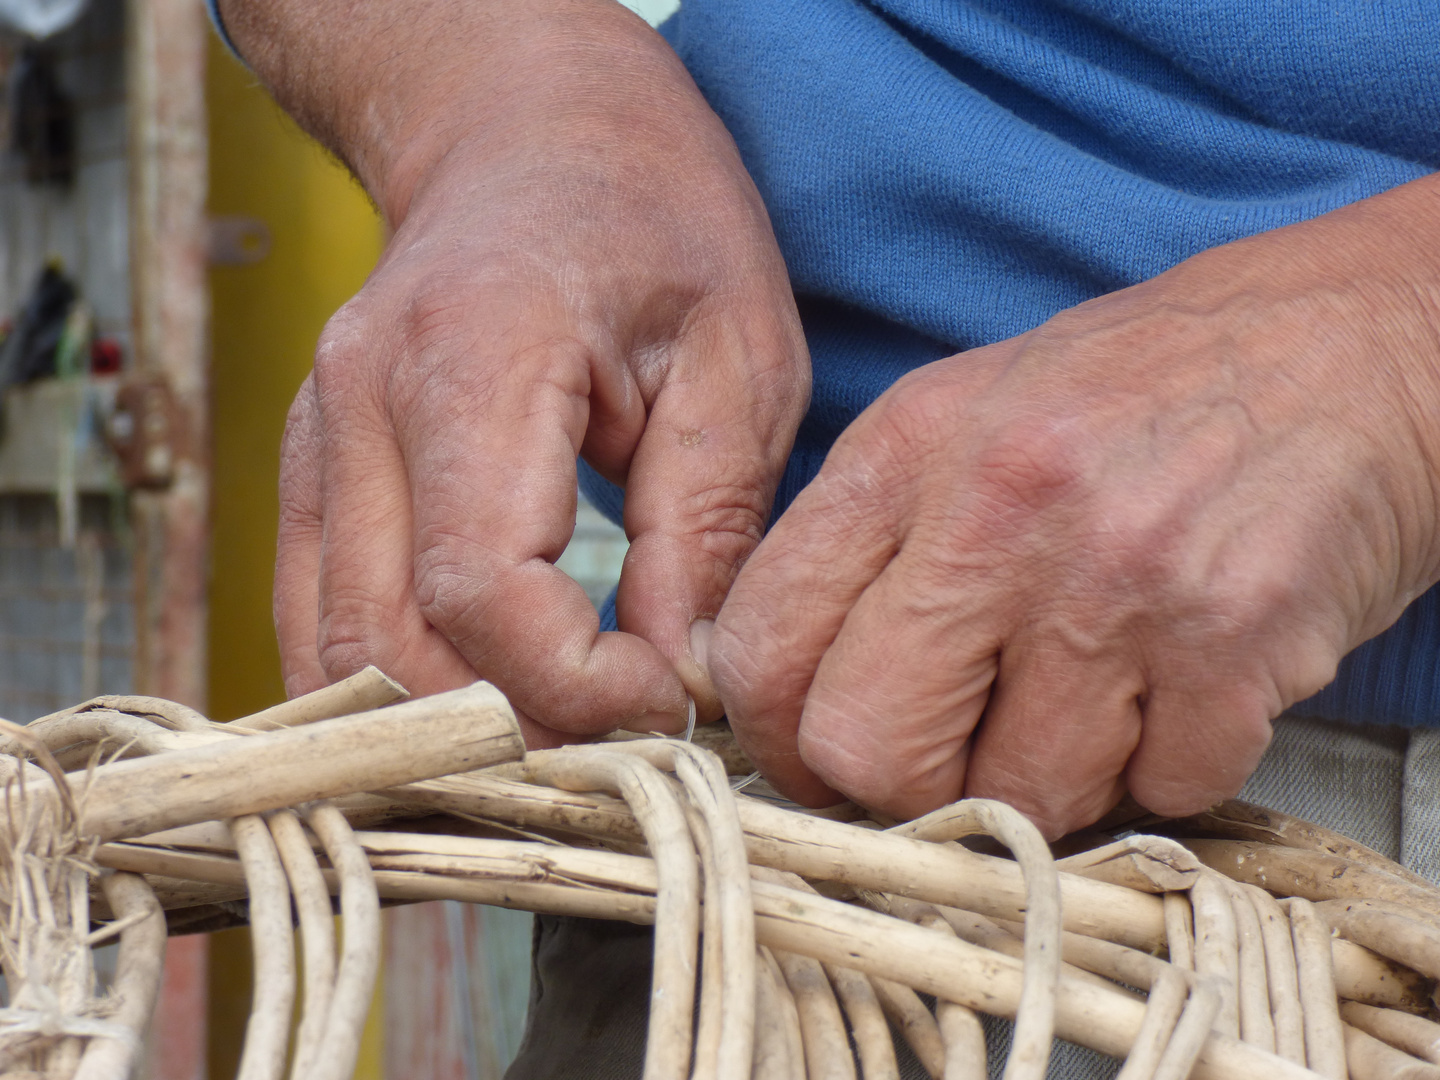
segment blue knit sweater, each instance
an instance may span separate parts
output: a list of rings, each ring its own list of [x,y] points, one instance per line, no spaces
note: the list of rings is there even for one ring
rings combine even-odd
[[[769,209],[799,299],[814,363],[814,396],[779,493],[776,515],[815,474],[836,435],[902,373],[938,358],[1024,332],[1077,302],[1144,280],[1203,249],[1323,213],[1440,168],[1440,0],[765,0],[688,0],[664,30],[737,143]],[[1396,625],[1346,658],[1335,683],[1296,711],[1363,722],[1440,725],[1440,589],[1414,603]],[[618,517],[622,493],[587,471],[585,489],[608,513]]]

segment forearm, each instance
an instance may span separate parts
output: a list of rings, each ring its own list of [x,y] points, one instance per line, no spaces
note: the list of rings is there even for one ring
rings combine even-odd
[[[1352,333],[1361,343],[1356,356],[1371,355],[1380,361],[1376,369],[1355,371],[1352,385],[1357,403],[1368,400],[1376,426],[1392,428],[1416,449],[1423,474],[1415,485],[1416,511],[1407,523],[1414,531],[1413,543],[1401,547],[1415,552],[1416,580],[1427,584],[1440,578],[1440,174],[1432,174],[1317,219],[1310,241],[1316,258],[1327,260],[1328,275],[1322,275],[1320,288],[1351,296],[1351,326],[1336,325],[1336,333]],[[1388,383],[1391,394],[1375,391]]]
[[[1373,293],[1377,333],[1388,334],[1393,361],[1408,398],[1405,418],[1414,425],[1434,474],[1440,471],[1440,174],[1432,174],[1328,215],[1337,229],[1337,243],[1349,243],[1357,266],[1350,272],[1358,279],[1362,295]]]
[[[614,0],[540,0],[522,5],[511,0],[414,0],[400,5],[377,0],[346,0],[317,4],[302,0],[220,0],[221,15],[239,51],[282,106],[351,168],[394,225],[403,219],[417,186],[455,144],[473,135],[493,143],[497,154],[522,138],[535,112],[618,106],[614,86],[631,69],[641,98],[647,80],[673,81],[680,64],[656,34]]]
[[[1232,325],[1237,341],[1255,339],[1266,347],[1241,349],[1233,344],[1217,351],[1213,360],[1222,367],[1239,365],[1249,387],[1245,402],[1260,432],[1271,429],[1271,413],[1304,402],[1310,425],[1322,432],[1372,431],[1380,443],[1375,482],[1387,490],[1396,515],[1393,531],[1398,578],[1429,584],[1440,577],[1440,175],[1435,173],[1318,217],[1206,251],[1136,290],[1164,295],[1172,307],[1182,297],[1181,313],[1210,313]],[[1268,361],[1289,356],[1306,358],[1304,363],[1272,366]]]

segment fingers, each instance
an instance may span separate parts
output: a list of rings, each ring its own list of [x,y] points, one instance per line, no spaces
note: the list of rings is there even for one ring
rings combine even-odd
[[[619,628],[651,642],[672,663],[704,722],[720,717],[722,707],[706,670],[709,629],[739,569],[761,540],[772,499],[808,395],[808,385],[793,373],[808,369],[790,354],[805,347],[798,336],[771,335],[765,342],[733,338],[717,326],[705,326],[689,333],[654,404],[629,470],[625,508],[626,529],[631,538],[615,606]]]
[[[477,673],[500,687],[517,708],[550,729],[579,735],[607,731],[626,721],[645,723],[650,729],[673,730],[683,726],[687,709],[683,687],[666,660],[649,644],[628,634],[599,632],[598,616],[581,588],[553,565],[573,532],[576,492],[575,460],[586,426],[590,390],[589,359],[569,343],[547,344],[543,354],[531,354],[520,364],[499,340],[482,352],[472,345],[463,365],[455,364],[462,348],[445,349],[445,371],[416,364],[392,411],[413,507],[413,589],[421,615]],[[502,326],[515,321],[512,315],[477,323]]]
[[[910,819],[959,798],[965,778],[968,740],[984,709],[995,674],[998,645],[987,610],[992,591],[977,580],[967,588],[952,572],[930,566],[909,551],[902,551],[860,596],[819,665],[805,703],[797,738],[802,761],[829,785],[863,805],[897,818]]]
[[[883,507],[883,486],[868,469],[833,469],[829,465],[798,497],[740,573],[718,617],[709,646],[709,670],[741,746],[757,767],[788,796],[808,805],[826,805],[839,797],[803,760],[798,745],[802,713],[816,671],[858,598],[889,562],[899,543]]]
[[[323,436],[312,378],[306,378],[288,414],[281,455],[279,531],[273,597],[273,610],[287,695],[292,697],[315,690],[328,683],[318,657],[319,575],[322,527],[321,522],[320,466],[323,449]]]
[[[1143,732],[1125,773],[1129,789],[1139,803],[1153,812],[1168,816],[1195,814],[1224,799],[1234,797],[1256,767],[1273,734],[1270,719],[1279,709],[1238,679],[1230,686],[1202,696],[1160,689],[1147,697]]]
[[[476,680],[473,669],[421,612],[414,593],[410,485],[391,430],[379,402],[357,383],[347,382],[327,391],[324,376],[335,356],[326,356],[324,344],[317,360],[317,413],[323,432],[320,450],[320,511],[323,524],[320,537],[318,622],[311,640],[326,683],[343,677],[374,663],[418,697],[461,686]]]
[[[471,669],[420,616],[408,585],[410,551],[403,472],[370,466],[383,455],[374,440],[352,439],[355,429],[343,420],[332,422],[331,438],[327,439],[313,376],[305,381],[290,412],[282,454],[280,524],[275,587],[275,617],[287,692],[292,697],[318,688],[374,663],[419,696],[463,685],[475,679]],[[338,499],[332,486],[327,497],[323,478],[337,484],[358,483],[353,498]],[[398,524],[391,519],[398,506],[402,512]]]
[[[963,795],[1005,801],[1030,817],[1050,840],[1099,820],[1123,795],[1126,764],[1141,737],[1142,716],[1138,700],[1145,688],[1136,668],[1122,655],[1087,655],[1076,643],[1081,636],[1040,614],[1034,627],[1004,645],[995,686],[971,748]]]

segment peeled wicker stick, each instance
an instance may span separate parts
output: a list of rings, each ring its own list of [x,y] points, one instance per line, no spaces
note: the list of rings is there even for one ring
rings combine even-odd
[[[1195,930],[1195,972],[1199,977],[1213,980],[1221,995],[1220,1008],[1216,1023],[1217,1030],[1236,1038],[1240,1033],[1238,1003],[1239,949],[1233,908],[1231,904],[1226,879],[1215,872],[1200,876],[1190,891]]]
[[[1194,952],[1195,948],[1193,914],[1188,892],[1170,891],[1163,895],[1163,906],[1165,929],[1165,943],[1171,963],[1184,970],[1194,971]]]
[[[692,1080],[712,1080],[716,1075],[720,1050],[722,1022],[721,1018],[724,987],[719,875],[709,831],[699,813],[693,806],[686,805],[686,816],[701,864],[702,881],[701,982],[697,1015]],[[747,1074],[753,1066],[753,1022],[752,1018],[751,1058],[743,1064]],[[755,975],[751,974],[751,1016],[754,1016]],[[751,956],[756,955],[752,931]]]
[[[935,1015],[945,1049],[944,1080],[983,1080],[987,1075],[987,1050],[984,1032],[977,1014],[972,1009],[941,998],[936,1004]],[[955,935],[955,930],[940,912],[931,908],[917,914],[915,921],[921,925],[941,933]]]
[[[856,1080],[856,1072],[839,1005],[823,968],[815,959],[781,951],[773,954],[796,1004],[805,1052],[807,1080]]]
[[[408,698],[408,691],[372,665],[343,680],[259,712],[231,722],[227,727],[264,731],[292,727],[377,709]]]
[[[189,733],[199,743],[144,758],[107,764],[89,773],[71,773],[67,780],[66,799],[85,789],[84,813],[78,826],[84,835],[104,840],[149,833],[190,823],[231,818],[377,787],[384,787],[515,759],[523,753],[523,743],[508,703],[492,686],[478,682],[472,686],[380,710],[250,737],[209,731]],[[54,782],[38,781],[31,787],[34,798],[53,797]],[[43,743],[45,729],[39,720],[30,732]]]
[[[933,1080],[940,1080],[944,1073],[946,1052],[945,1044],[936,1020],[912,988],[904,984],[872,975],[871,980],[876,995],[887,1018],[909,1045],[917,1060]]]
[[[899,1080],[899,1072],[889,1028],[873,986],[867,977],[853,969],[825,964],[824,969],[846,1014],[855,1041],[862,1080]]]
[[[294,811],[284,810],[270,815],[268,824],[292,891],[301,937],[304,979],[302,1015],[295,1036],[291,1073],[292,1080],[304,1080],[316,1058],[323,1039],[336,970],[336,944],[329,888],[304,829]]]
[[[170,700],[140,695],[104,695],[34,720],[27,728],[33,730],[62,722],[68,718],[80,716],[92,711],[112,712],[133,716],[165,730],[197,732],[207,731],[211,725],[207,718],[194,709]],[[6,748],[7,753],[15,752]]]
[[[1274,1026],[1276,1052],[1287,1059],[1301,1064],[1305,1063],[1304,1021],[1300,1008],[1298,978],[1292,936],[1288,917],[1271,895],[1254,886],[1242,885],[1241,890],[1255,910],[1264,947],[1271,1014]]]
[[[790,1075],[798,1079],[807,1076],[807,1064],[804,1035],[796,1002],[773,950],[763,947],[758,951],[757,968],[762,961],[769,973],[771,983],[775,991],[773,1003],[781,1022],[781,1034],[788,1047],[788,1055],[792,1071]]]
[[[772,952],[796,1003],[805,1053],[807,1076],[812,1080],[852,1080],[856,1075],[839,1003],[824,965],[810,957],[778,950]],[[861,1063],[872,1062],[880,1076],[895,1067],[893,1049],[884,1020],[888,1008],[882,1008],[879,990],[855,972],[839,972],[839,979],[848,980],[853,976],[864,988],[853,983],[847,987],[854,1006],[859,1006],[856,1039],[883,1038],[890,1052],[888,1057],[861,1046]],[[765,868],[752,868],[750,872],[757,880],[773,883],[813,895],[816,890],[796,875]],[[878,1026],[866,1030],[871,1017],[863,1015],[872,1003],[879,1020]]]
[[[1117,958],[1122,955],[1136,959],[1143,965],[1164,963],[1148,955],[1114,943],[1065,932],[1062,936],[1062,956],[1061,973],[1077,981],[1087,983],[1109,993],[1128,993],[1114,984],[1119,982],[1125,986],[1148,986],[1154,975],[1139,970],[1130,978],[1116,969]],[[936,905],[933,910],[939,912],[952,931],[965,941],[1019,960],[1024,958],[1024,924],[1009,920],[991,919],[963,910]],[[914,921],[922,921],[916,916],[928,906],[902,898],[891,898],[891,912]],[[1107,952],[1103,946],[1109,946],[1112,952]]]
[[[1172,1039],[1188,998],[1190,980],[1177,969],[1172,968],[1159,975],[1152,983],[1147,1000],[1145,1016],[1136,1039],[1116,1080],[1153,1080],[1164,1054]]]
[[[1061,962],[1061,907],[1059,877],[1047,845],[1033,824],[1008,805],[988,800],[966,800],[890,830],[894,834],[930,840],[953,840],[982,833],[995,837],[1011,849],[1024,875],[1026,888],[1025,979],[1011,1050],[1003,1075],[1004,1080],[1040,1080],[1046,1073],[1054,1031],[1054,1003]]]
[[[1440,896],[1433,888],[1415,884],[1410,878],[1376,866],[1329,854],[1250,841],[1210,839],[1186,839],[1185,844],[1206,864],[1230,877],[1282,895],[1297,895],[1315,902],[1327,900],[1374,900],[1398,903],[1409,909],[1413,917],[1440,927]]]
[[[1311,822],[1278,811],[1237,800],[1229,800],[1193,817],[1163,823],[1165,830],[1177,836],[1191,835],[1199,837],[1256,841],[1270,847],[1299,850],[1342,858],[1348,862],[1369,866],[1426,890],[1434,890],[1434,884],[1355,840]]]
[[[691,1056],[691,1027],[699,927],[699,869],[683,812],[660,772],[643,760],[596,747],[594,751],[543,757],[532,755],[523,766],[534,780],[582,790],[613,789],[625,796],[649,843],[656,865],[656,924],[650,1017],[643,1080],[666,1080],[686,1074]]]
[[[110,992],[115,1008],[109,1019],[129,1033],[126,1037],[96,1036],[89,1041],[75,1073],[75,1080],[123,1080],[130,1075],[144,1032],[154,1010],[162,975],[166,938],[164,914],[149,886],[137,875],[114,873],[102,876],[101,884],[118,923],[122,926],[115,973]]]
[[[1440,1080],[1440,1068],[1429,1062],[1418,1060],[1359,1029],[1349,1025],[1344,1025],[1344,1036],[1349,1076],[1354,1080]]]
[[[189,823],[235,817],[381,786],[478,767],[518,757],[524,749],[513,714],[502,695],[486,683],[370,712],[245,738],[224,737],[209,746],[116,763],[96,770],[87,788],[81,831],[102,840],[138,835]]]
[[[1117,841],[1058,860],[1056,866],[1058,870],[1120,885],[1142,892],[1161,893],[1190,889],[1201,865],[1192,852],[1175,840],[1165,837],[1134,834]]]
[[[1258,915],[1250,899],[1242,890],[1244,886],[1232,883],[1230,887],[1230,898],[1238,940],[1238,1002],[1241,1036],[1246,1042],[1272,1052],[1276,1050],[1275,1024],[1271,1011],[1271,998],[1267,972],[1265,944]]]
[[[1153,1073],[1153,1080],[1185,1080],[1195,1074],[1197,1064],[1207,1042],[1213,1041],[1213,1026],[1219,1013],[1224,995],[1221,982],[1216,977],[1197,977],[1190,989],[1190,994],[1182,1013]],[[1313,1073],[1299,1069],[1298,1075],[1313,1077]]]
[[[1430,1020],[1393,1010],[1376,1008],[1353,1002],[1343,1002],[1340,1007],[1340,1014],[1344,1022],[1377,1038],[1419,1059],[1440,1065],[1440,1025]]]
[[[372,870],[364,852],[342,814],[334,806],[320,802],[306,808],[305,818],[323,845],[338,878],[343,928],[343,947],[327,1009],[322,1047],[308,1066],[307,1080],[344,1080],[352,1075],[360,1047],[360,1039],[379,968],[380,938],[379,904]]]
[[[1335,985],[1341,998],[1379,1007],[1393,1008],[1419,1015],[1428,1015],[1434,1007],[1431,996],[1435,988],[1434,983],[1411,969],[1342,938],[1334,937],[1331,941],[1331,955]]]
[[[1347,1072],[1343,1033],[1333,979],[1329,929],[1310,902],[1295,896],[1284,903],[1291,922],[1301,1003],[1305,1026],[1306,1055],[1309,1068],[1330,1080],[1346,1080]]]
[[[796,1080],[804,1075],[803,1057],[797,1059],[798,1042],[793,1040],[782,998],[783,987],[780,974],[769,962],[767,949],[757,948],[757,1020],[753,1053],[752,1080]]]
[[[1432,979],[1440,978],[1440,928],[1430,923],[1412,909],[1384,900],[1331,900],[1315,904],[1315,910],[1328,926],[1346,938],[1389,958],[1403,963]]]
[[[284,1073],[291,1015],[294,1004],[296,975],[288,878],[264,820],[256,814],[235,818],[230,825],[244,869],[249,893],[249,914],[254,962],[253,998],[238,1075],[239,1080],[280,1080]]]
[[[683,743],[665,741],[674,754],[672,764],[685,789],[687,799],[702,819],[713,865],[714,901],[720,908],[717,928],[720,938],[721,987],[720,1034],[715,1074],[721,1080],[744,1080],[751,1060],[755,1011],[755,932],[749,868],[741,827],[725,771],[714,756]]]

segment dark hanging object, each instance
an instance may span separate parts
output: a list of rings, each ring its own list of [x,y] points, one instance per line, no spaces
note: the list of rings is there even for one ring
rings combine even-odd
[[[72,101],[60,86],[56,68],[56,56],[52,50],[32,45],[22,50],[13,78],[11,94],[11,112],[12,148],[24,157],[26,178],[30,183],[68,185],[73,181],[75,170],[75,115]]]
[[[0,388],[54,375],[57,349],[70,311],[77,298],[77,289],[57,267],[47,266],[37,280],[15,321],[13,329],[0,348]]]

